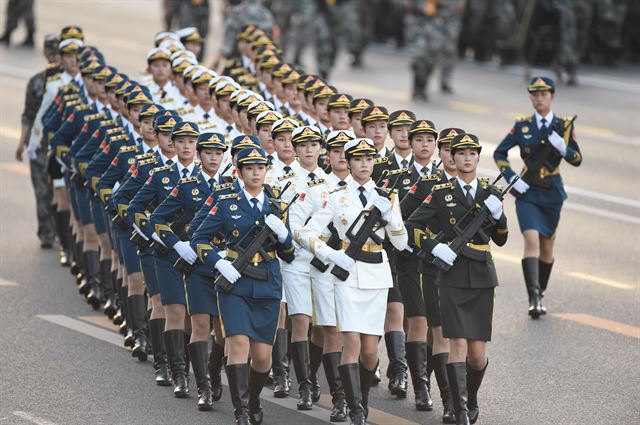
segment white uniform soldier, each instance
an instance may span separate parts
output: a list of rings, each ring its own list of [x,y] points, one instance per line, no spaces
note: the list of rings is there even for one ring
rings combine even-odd
[[[191,77],[191,84],[198,103],[191,114],[183,119],[188,119],[198,124],[201,132],[220,132],[217,116],[213,107],[213,100],[209,88],[209,83],[217,74],[203,66],[199,66],[195,71]]]
[[[167,109],[176,109],[179,101],[178,97],[179,93],[172,81],[173,73],[171,65],[171,52],[163,48],[157,47],[150,50],[147,55],[147,62],[148,66],[146,71],[152,76],[148,83],[148,87],[151,93],[153,102],[160,105]]]
[[[291,140],[293,131],[300,126],[294,119],[283,118],[274,122],[271,129],[273,142],[278,158],[274,158],[267,172],[265,184],[282,189],[289,180],[293,183],[282,195],[282,200],[289,201],[294,197],[296,172],[301,168],[296,160]],[[287,331],[285,327],[286,313],[286,294],[284,290],[277,332],[272,353],[272,367],[274,383],[274,397],[279,398],[289,397],[288,364],[288,344]]]
[[[350,141],[345,146],[345,154],[353,180],[339,189],[332,192],[312,219],[299,233],[298,241],[324,263],[332,263],[348,273],[345,280],[334,279],[337,321],[344,343],[339,370],[353,423],[364,424],[366,420],[369,388],[378,363],[377,348],[379,337],[383,335],[388,290],[393,284],[389,261],[380,241],[387,236],[396,249],[403,250],[407,247],[407,234],[403,224],[398,201],[392,192],[390,200],[381,189],[377,189],[371,177],[373,170],[373,159],[377,152],[372,140],[363,138]],[[360,215],[363,210],[380,217],[383,221],[378,221],[377,241],[369,237],[355,259],[348,256],[345,252],[350,243],[347,232],[353,223],[360,218],[354,229],[356,233],[364,221]],[[342,249],[331,248],[320,237],[323,231],[332,222],[341,240]]]
[[[313,325],[322,330],[323,338],[323,346],[322,363],[332,399],[333,406],[330,416],[330,422],[342,422],[347,420],[347,410],[344,389],[339,378],[338,367],[340,363],[342,347],[342,338],[336,327],[337,323],[335,305],[334,276],[330,273],[332,264],[323,263],[317,258],[313,257],[311,261],[310,273],[313,305]],[[330,132],[325,139],[332,172],[326,176],[324,184],[320,185],[315,185],[309,189],[303,205],[307,208],[306,214],[309,218],[319,211],[324,201],[328,199],[330,192],[346,185],[352,180],[344,153],[344,145],[356,137],[349,129]],[[323,229],[320,238],[331,247],[339,249],[340,243],[339,236],[332,224]],[[300,236],[300,231],[294,231],[294,241]],[[310,195],[312,202],[306,202]]]
[[[296,250],[295,260],[288,264],[282,263],[283,285],[287,302],[287,306],[292,325],[292,336],[291,340],[292,358],[299,386],[298,410],[308,410],[312,409],[312,372],[308,334],[310,322],[313,315],[313,303],[310,270],[310,263],[313,257],[309,251],[294,243]],[[295,129],[292,134],[292,144],[300,166],[291,179],[291,191],[305,194],[302,200],[293,205],[289,213],[290,225],[292,229],[301,229],[311,217],[314,210],[318,210],[322,202],[328,195],[328,187],[325,172],[317,165],[322,145],[323,137],[319,129],[313,126],[302,126]],[[315,345],[314,375],[322,361],[322,346]]]

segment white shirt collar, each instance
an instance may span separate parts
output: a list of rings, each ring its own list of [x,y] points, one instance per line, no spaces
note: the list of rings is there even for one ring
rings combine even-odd
[[[256,198],[258,199],[258,203],[257,206],[259,210],[263,210],[262,209],[265,197],[264,192],[263,190],[260,194],[255,197]],[[254,198],[251,194],[247,192],[243,184],[243,191],[245,196],[249,202],[250,206],[253,207],[253,203],[251,201],[252,198]]]
[[[472,182],[468,183],[471,187],[471,194],[473,198],[475,198],[477,186],[478,186],[478,180],[474,179]],[[458,184],[460,187],[464,195],[466,196],[466,189],[463,187],[468,184],[464,182],[460,177],[456,177]]]
[[[335,173],[331,172],[327,177],[328,180],[331,187],[331,188],[338,187],[339,182],[342,181]],[[350,173],[345,178],[344,180],[348,185],[353,179]]]
[[[390,150],[385,146],[383,146],[383,148],[377,153],[382,157],[386,157],[388,154]]]
[[[202,175],[206,183],[209,184],[209,180],[213,177],[209,175],[202,169],[201,168],[200,172]],[[217,183],[217,178],[216,180],[216,185]],[[215,175],[213,178],[215,179]]]
[[[447,181],[451,180],[453,177],[444,170],[443,171],[444,175]]]
[[[413,164],[414,166],[414,168],[418,171],[419,175],[422,175],[422,168],[425,167],[427,168],[427,174],[425,175],[429,175],[433,174],[433,163],[431,162],[427,163],[427,165],[423,166],[417,162],[415,160]]]
[[[179,161],[176,161],[177,166],[180,177],[182,177],[182,170],[186,168],[188,171],[187,177],[188,176],[192,175],[194,167],[195,167],[195,162],[193,162],[187,166],[186,167],[182,165]]]
[[[408,167],[413,157],[413,153],[411,153],[406,157],[404,158],[394,151],[394,153],[393,154],[398,165],[399,166],[400,166],[402,165],[401,161],[406,159]]]
[[[159,151],[157,144],[155,147],[151,147],[144,142],[144,138],[142,142],[141,141],[141,146],[143,153],[147,153],[150,150],[154,152],[158,152],[158,149]]]
[[[363,185],[362,185],[365,189],[365,196],[366,196],[368,200],[376,186],[374,181],[372,180],[374,179],[369,179],[369,181]],[[360,194],[359,188],[361,185],[355,181],[356,180],[352,178],[349,182],[349,185],[352,187],[356,194]]]
[[[543,117],[539,113],[535,112],[536,121],[538,128],[541,128],[542,124],[541,120],[544,118],[545,120],[546,118],[546,125],[549,126],[552,122],[554,115],[553,111],[550,111],[547,115]]]
[[[166,165],[168,160],[171,160],[173,165],[174,164],[177,163],[177,155],[174,155],[174,157],[170,158],[166,156],[160,151],[158,151],[160,155],[160,158],[163,164]]]

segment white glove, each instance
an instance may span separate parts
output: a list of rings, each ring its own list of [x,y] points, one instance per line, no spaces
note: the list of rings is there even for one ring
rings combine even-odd
[[[457,254],[451,250],[447,244],[440,243],[435,246],[431,252],[434,256],[439,258],[449,265],[452,265],[456,258]]]
[[[141,236],[144,240],[148,241],[149,239],[134,222],[133,227],[134,231]]]
[[[556,133],[558,132],[553,131],[551,135],[548,137],[549,141],[552,145],[563,157],[566,155],[567,147],[563,138]]]
[[[287,228],[280,218],[279,218],[273,214],[269,214],[265,220],[266,225],[275,233],[277,237],[279,242],[282,243],[288,238],[289,232]]]
[[[373,206],[380,210],[382,218],[386,221],[390,221],[391,217],[391,210],[392,206],[390,201],[387,198],[380,196],[373,198],[372,202]]]
[[[187,262],[193,265],[197,258],[197,254],[193,250],[190,245],[188,241],[178,241],[173,247],[176,252]]]
[[[521,178],[513,184],[513,189],[521,194],[523,194],[528,190],[530,186],[522,179]],[[514,176],[511,181],[517,177],[518,176]]]
[[[484,200],[484,204],[486,205],[492,216],[496,221],[501,217],[503,210],[502,202],[494,195],[490,195],[487,199]]]
[[[36,145],[28,144],[26,151],[27,155],[30,160],[35,160],[37,157],[38,146]]]
[[[153,232],[152,237],[152,239],[158,242],[164,246],[166,247],[166,246],[159,236],[156,232]]]
[[[233,266],[231,262],[225,259],[221,259],[216,262],[215,267],[225,279],[227,279],[230,283],[234,283],[242,276]]]
[[[335,250],[331,253],[330,253],[327,259],[334,264],[339,267],[347,271],[351,270],[355,264],[355,261],[350,257],[342,250]]]
[[[66,172],[70,170],[69,169],[67,166],[60,158],[56,157],[56,160],[59,164],[62,172]]]

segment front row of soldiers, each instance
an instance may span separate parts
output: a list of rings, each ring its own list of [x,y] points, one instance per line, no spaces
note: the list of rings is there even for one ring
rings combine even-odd
[[[488,243],[505,244],[508,233],[500,188],[475,177],[481,148],[477,137],[456,127],[437,131],[433,121],[418,119],[407,109],[393,112],[366,99],[352,99],[321,80],[290,69],[279,75],[282,91],[273,82],[276,56],[242,58],[260,75],[263,95],[241,87],[234,79],[193,66],[166,76],[166,63],[189,65],[190,55],[175,51],[173,60],[159,47],[147,55],[152,79],[146,87],[105,64],[99,50],[83,45],[78,27],[66,27],[61,35],[62,72],[49,80],[37,123],[51,150],[50,174],[72,206],[71,236],[67,247],[82,295],[117,323],[133,356],[143,361],[152,353],[156,385],[172,387],[175,398],[189,398],[189,366],[196,378],[198,410],[210,410],[222,396],[221,370],[225,369],[237,424],[261,424],[263,415],[259,397],[265,382],[272,381],[276,398],[290,395],[289,355],[298,385],[298,410],[310,410],[321,396],[316,372],[322,364],[332,398],[331,421],[364,424],[368,415],[370,388],[376,382],[378,342],[384,337],[389,359],[389,392],[404,399],[410,374],[417,410],[432,410],[430,375],[434,373],[441,394],[444,423],[475,423],[479,413],[477,394],[488,363],[484,346],[490,340],[496,275]],[[245,82],[254,76],[231,68],[228,73]],[[437,149],[443,170],[432,161]],[[388,136],[395,148],[384,147]],[[245,29],[241,42],[251,38]]]

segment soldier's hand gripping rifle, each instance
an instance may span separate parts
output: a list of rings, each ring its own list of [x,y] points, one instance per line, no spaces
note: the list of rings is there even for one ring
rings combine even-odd
[[[491,238],[482,231],[483,226],[486,221],[495,222],[487,206],[483,204],[476,213],[476,204],[468,210],[455,228],[456,236],[448,245],[451,250],[458,255],[463,249],[467,248],[467,243],[479,234],[484,243],[488,243]],[[493,187],[502,177],[504,173],[500,173],[489,189],[492,194],[502,201],[505,195],[519,178],[517,175],[504,190],[500,191]],[[453,267],[441,259],[434,256],[429,263],[442,271],[447,271]],[[441,231],[435,238],[436,241],[443,243],[445,239],[444,231]],[[468,248],[465,252],[468,252],[470,256],[473,256],[472,248]]]
[[[547,179],[542,178],[540,174],[540,169],[544,166],[551,170],[555,167],[551,162],[559,157],[559,152],[551,145],[548,136],[541,140],[538,148],[524,159],[525,166],[519,177],[529,185],[549,189],[553,187],[552,182]],[[574,115],[570,122],[564,126],[563,135],[572,128],[578,115]],[[509,192],[518,200],[524,195],[513,188]]]
[[[362,250],[368,239],[372,239],[374,243],[381,244],[385,241],[374,232],[380,228],[387,224],[382,218],[380,210],[374,206],[368,209],[363,209],[347,231],[345,236],[349,241],[349,246],[345,249],[345,253],[355,261],[359,260],[364,262],[368,262],[366,256],[364,256]],[[401,181],[400,174],[410,171],[406,168],[403,168],[394,174],[398,175],[393,184],[390,188],[376,188],[379,195],[389,199],[395,187]],[[342,281],[346,281],[350,273],[346,270],[336,265],[331,269],[331,273]],[[379,182],[385,177],[391,174],[387,169],[383,173],[380,177]],[[358,225],[360,225],[357,231],[355,230]]]
[[[251,263],[256,254],[260,255],[264,261],[270,260],[271,256],[265,252],[265,246],[271,245],[277,243],[277,238],[271,229],[266,225],[254,225],[236,244],[233,249],[238,252],[238,256],[232,261],[232,266],[240,273],[258,280],[267,280],[268,276],[268,271],[254,266]],[[215,285],[224,292],[227,293],[233,288],[233,283],[229,282],[223,275],[219,275],[214,281]],[[282,217],[291,206],[301,195],[296,193],[293,198],[284,209],[280,211],[275,211]],[[291,182],[290,181],[281,192],[276,200],[279,200],[284,192],[289,186]]]

